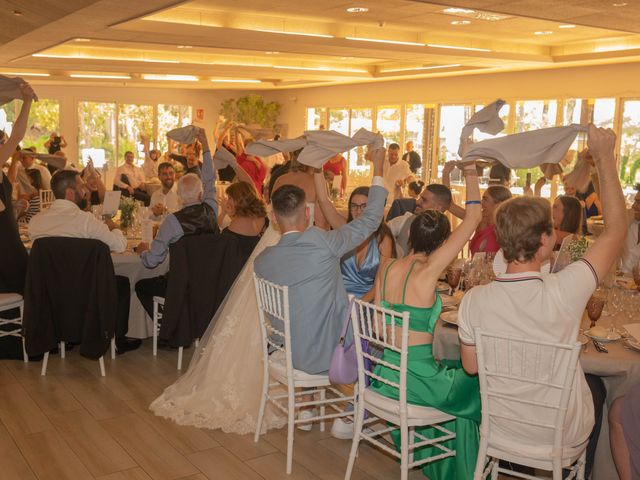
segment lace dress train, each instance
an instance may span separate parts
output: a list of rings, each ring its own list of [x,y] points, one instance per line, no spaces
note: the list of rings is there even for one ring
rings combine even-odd
[[[187,372],[163,392],[149,407],[155,414],[172,420],[179,424],[222,430],[227,433],[247,434],[255,431],[262,387],[263,374],[261,336],[258,319],[257,303],[252,275],[254,258],[267,247],[278,242],[280,235],[273,227],[269,227],[252,253],[211,322],[192,358]],[[286,423],[286,417],[268,403],[263,424],[263,430],[283,427]]]

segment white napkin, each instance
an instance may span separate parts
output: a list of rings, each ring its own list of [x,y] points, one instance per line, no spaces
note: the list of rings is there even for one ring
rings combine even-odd
[[[288,140],[258,140],[250,143],[244,148],[247,154],[263,157],[268,157],[281,152],[292,152],[297,150],[306,146],[307,142],[303,136]]]
[[[481,132],[494,135],[500,132],[504,129],[504,123],[499,116],[499,110],[507,103],[503,100],[499,99],[494,102],[486,106],[472,116],[462,129],[460,139],[460,145],[457,153],[462,157],[465,140],[471,137],[475,128],[478,128]]]
[[[23,168],[18,168],[17,173],[16,180],[19,185],[20,191],[21,194],[30,195],[30,196],[38,193],[36,189],[31,185],[30,180],[26,172]]]
[[[214,169],[219,170],[227,167],[228,165],[236,163],[236,159],[233,154],[231,154],[228,150],[223,147],[219,147],[221,148],[216,149],[213,159]]]
[[[4,75],[0,75],[0,106],[10,102],[15,99],[22,99],[22,94],[21,87],[26,81],[19,77],[8,77]],[[37,96],[34,96],[34,100],[38,102]]]
[[[634,323],[630,324],[626,324],[622,326],[629,334],[631,336],[637,341],[635,342],[640,342],[640,323]]]
[[[31,150],[22,150],[19,152],[29,156],[37,159],[58,169],[64,169],[66,165],[66,158],[58,155],[45,154],[32,152]]]
[[[188,125],[188,126],[177,128],[169,131],[166,135],[169,138],[181,144],[190,144],[194,143],[197,137],[199,132],[199,128],[193,125]]]
[[[559,163],[563,158],[579,132],[586,132],[588,127],[574,124],[569,126],[548,128],[530,131],[482,141],[472,144],[468,147],[462,161],[467,162],[479,159],[495,160],[512,169],[521,168],[531,168],[544,163]]]

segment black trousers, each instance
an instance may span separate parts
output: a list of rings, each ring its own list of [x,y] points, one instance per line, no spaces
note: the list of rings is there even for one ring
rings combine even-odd
[[[165,297],[167,286],[168,275],[163,275],[161,276],[139,280],[135,286],[136,294],[145,310],[152,319],[153,317],[153,297],[156,296]]]
[[[128,324],[130,305],[130,298],[131,294],[130,283],[128,277],[122,276],[116,276],[117,292],[118,296],[115,332],[115,340],[122,339],[126,336],[128,329]]]
[[[133,194],[130,194],[128,190],[120,188],[114,184],[113,190],[118,190],[122,192],[121,194],[126,197],[133,196],[135,199],[143,202],[145,206],[150,206],[150,196],[145,191],[135,187]],[[120,180],[125,184],[130,186],[130,183],[126,174],[121,174]]]

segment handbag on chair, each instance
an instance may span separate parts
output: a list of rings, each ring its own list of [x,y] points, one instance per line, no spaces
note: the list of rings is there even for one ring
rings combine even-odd
[[[349,303],[338,343],[333,353],[329,370],[329,379],[332,384],[352,384],[358,379],[358,373],[355,344],[353,341],[348,345],[346,345],[346,336],[350,323],[351,311],[356,297],[352,297]]]

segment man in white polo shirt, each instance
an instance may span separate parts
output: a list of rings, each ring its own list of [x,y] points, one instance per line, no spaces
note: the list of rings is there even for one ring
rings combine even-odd
[[[599,173],[605,222],[605,229],[581,261],[574,262],[558,273],[541,276],[540,265],[551,256],[555,242],[550,205],[544,198],[520,197],[505,201],[496,212],[496,225],[497,237],[507,263],[506,273],[498,275],[495,281],[487,285],[476,287],[467,293],[461,303],[458,320],[462,362],[466,371],[471,374],[478,373],[474,328],[481,327],[486,331],[556,343],[571,343],[576,341],[581,320],[586,304],[598,284],[598,279],[605,276],[620,252],[626,231],[626,216],[624,200],[617,174],[614,155],[615,135],[611,130],[599,129],[590,124],[588,143]],[[595,437],[587,450],[587,470],[591,467],[599,428],[594,429],[594,402],[601,403],[594,390],[593,397],[580,365],[578,364],[565,422],[563,443],[569,447],[579,447],[586,444],[590,436]],[[535,445],[543,430],[539,427],[519,425],[516,432],[508,422],[497,425],[502,438],[528,442]],[[536,386],[524,387],[519,383],[515,385],[525,400],[544,402]],[[544,423],[554,423],[551,417]],[[522,408],[533,408],[523,403]]]
[[[391,199],[401,197],[401,188],[414,180],[414,178],[408,163],[400,160],[400,145],[393,143],[388,146],[387,159],[383,171],[384,186],[387,190]]]

